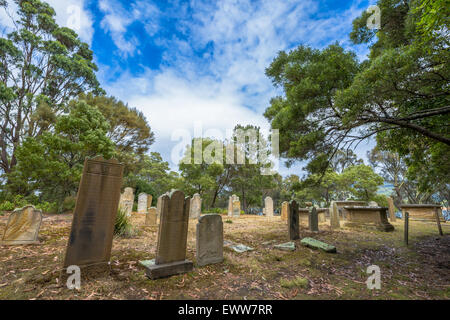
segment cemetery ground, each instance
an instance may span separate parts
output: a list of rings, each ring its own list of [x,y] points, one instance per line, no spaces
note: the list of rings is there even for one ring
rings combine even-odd
[[[101,276],[82,281],[80,290],[69,290],[60,278],[60,271],[69,235],[72,215],[44,215],[39,238],[42,244],[23,246],[0,246],[0,299],[236,299],[446,299],[450,299],[450,223],[442,223],[444,237],[440,237],[435,224],[410,221],[410,244],[407,248],[403,242],[403,221],[398,219],[393,223],[395,231],[389,233],[369,230],[343,229],[331,231],[328,222],[320,224],[320,233],[309,232],[305,225],[301,225],[300,238],[312,237],[337,247],[337,253],[328,253],[300,246],[300,240],[295,241],[296,251],[283,251],[275,249],[274,245],[287,242],[287,224],[277,216],[269,218],[257,216],[230,217],[223,215],[224,229],[224,239],[252,247],[253,251],[238,253],[224,246],[224,263],[195,268],[191,273],[150,281],[137,261],[155,258],[158,227],[144,227],[145,214],[132,213],[132,221],[137,233],[129,238],[114,238],[109,276]],[[366,284],[367,277],[366,270],[369,265],[378,265],[381,270],[381,290],[368,290]],[[190,219],[187,249],[187,258],[195,263],[195,231],[197,220]],[[4,230],[8,218],[0,215],[0,235]]]

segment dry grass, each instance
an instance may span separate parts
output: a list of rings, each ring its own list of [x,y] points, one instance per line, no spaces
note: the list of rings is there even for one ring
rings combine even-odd
[[[145,216],[137,213],[132,215],[132,222],[139,232],[133,238],[114,238],[110,274],[82,282],[80,291],[70,290],[60,284],[60,270],[70,230],[71,215],[45,216],[40,233],[41,245],[0,247],[0,299],[316,299],[450,299],[450,236],[439,237],[436,225],[417,222],[411,222],[410,247],[404,247],[402,221],[395,223],[396,230],[391,233],[348,229],[332,232],[328,224],[321,224],[319,234],[309,233],[304,226],[301,230],[301,238],[309,236],[336,246],[339,253],[331,254],[303,247],[296,241],[296,251],[288,252],[274,249],[272,245],[287,242],[287,226],[279,217],[268,218],[253,216],[243,216],[239,218],[222,217],[224,221],[230,219],[233,223],[224,223],[224,239],[254,247],[254,251],[239,254],[228,248],[224,249],[225,262],[219,264],[198,268],[187,274],[152,281],[145,277],[144,269],[138,264],[138,260],[155,258],[157,227],[144,227]],[[365,283],[368,276],[364,270],[373,263],[381,267],[382,290],[368,290]],[[195,263],[195,220],[190,220],[187,257]],[[4,231],[7,215],[0,218],[0,235]],[[305,285],[281,285],[295,281],[300,278]],[[450,234],[449,223],[443,225],[444,233]]]

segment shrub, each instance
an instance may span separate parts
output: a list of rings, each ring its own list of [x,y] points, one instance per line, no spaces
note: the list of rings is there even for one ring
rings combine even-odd
[[[114,233],[116,236],[125,237],[131,237],[134,233],[134,231],[132,225],[128,216],[127,215],[126,211],[119,207],[117,214],[116,220],[115,222]]]
[[[14,203],[13,203],[9,201],[5,201],[0,204],[0,212],[6,211],[10,211],[14,210],[15,206]]]
[[[64,212],[69,211],[73,211],[73,210],[75,207],[76,201],[76,197],[72,197],[70,196],[65,198],[62,204],[62,211]]]
[[[225,223],[229,223],[230,224],[234,222],[231,220],[226,220]]]
[[[285,288],[291,288],[296,287],[307,288],[308,284],[308,279],[302,277],[298,277],[292,280],[281,279],[280,281],[280,285]]]
[[[35,207],[45,213],[57,213],[58,211],[58,206],[56,202],[48,202],[44,201],[36,205]]]

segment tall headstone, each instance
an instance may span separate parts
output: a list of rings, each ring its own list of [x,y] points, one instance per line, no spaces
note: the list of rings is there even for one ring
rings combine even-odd
[[[101,157],[97,157],[93,159],[85,159],[83,172],[79,186],[76,203],[73,216],[73,220],[64,262],[64,268],[72,265],[76,265],[80,267],[94,265],[105,265],[109,263],[111,251],[115,221],[118,209],[123,172],[123,165],[118,163],[116,159],[109,160],[105,160]]]
[[[268,196],[269,197],[266,197],[264,201],[265,203],[265,215],[268,217],[273,217],[273,202],[272,198]]]
[[[199,194],[197,193],[195,194],[194,194],[190,201],[190,207],[191,205],[190,212],[190,218],[194,219],[198,219],[200,217],[201,213],[201,204],[202,200]]]
[[[22,208],[15,209],[10,215],[2,239],[1,237],[0,245],[11,245],[34,244],[39,244],[38,235],[42,219],[42,212],[33,208],[35,207],[30,205]]]
[[[293,200],[289,203],[288,218],[288,234],[289,240],[294,240],[299,239],[299,210],[297,202]]]
[[[389,213],[389,217],[391,221],[396,221],[395,208],[394,203],[392,197],[388,197],[387,199],[388,201]]]
[[[312,207],[311,211],[310,209],[309,220],[309,227],[310,231],[317,232],[319,231],[318,224],[318,213],[316,207]]]
[[[223,224],[221,215],[213,214],[207,214],[199,218],[196,228],[196,257],[198,266],[202,266],[210,264],[219,263],[223,261]]]
[[[330,210],[330,220],[331,228],[334,229],[338,229],[340,228],[339,215],[339,211],[336,202],[332,201],[331,203]]]
[[[241,208],[240,201],[238,200],[236,200],[232,202],[232,213],[233,217],[238,217],[240,216]]]
[[[150,207],[146,215],[145,224],[147,226],[156,226],[157,224],[157,217],[156,208],[154,207]]]
[[[158,197],[157,202],[157,212],[156,212],[158,217],[160,217],[161,213],[161,208],[162,198],[164,195],[165,194],[161,195],[162,196]]]
[[[158,235],[158,241],[157,246],[156,259],[146,265],[146,275],[151,279],[155,279],[165,277],[176,274],[185,273],[190,271],[194,268],[192,262],[186,259],[186,254],[188,227],[189,218],[190,200],[187,196],[185,199],[183,191],[175,190],[168,195],[166,194],[162,196],[161,205],[161,214]]]
[[[138,213],[147,213],[147,205],[148,195],[145,193],[140,193],[138,196]]]
[[[147,209],[150,209],[152,206],[152,201],[153,197],[150,193],[147,197]]]
[[[133,209],[134,199],[134,191],[132,188],[128,187],[124,189],[124,193],[121,194],[120,198],[120,202],[119,206],[126,212],[127,216],[130,216]]]
[[[281,214],[281,219],[282,221],[286,221],[287,223],[288,218],[289,202],[285,201],[282,203]]]
[[[239,201],[239,197],[233,194],[233,195],[229,197],[228,206],[228,216],[233,216],[233,201]]]

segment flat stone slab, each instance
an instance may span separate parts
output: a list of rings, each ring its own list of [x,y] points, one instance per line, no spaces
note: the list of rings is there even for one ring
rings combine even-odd
[[[295,243],[293,242],[287,242],[282,244],[274,245],[274,248],[281,250],[288,251],[295,251]]]
[[[331,253],[336,253],[336,247],[312,238],[306,237],[307,238],[303,238],[300,243],[304,246],[315,249],[320,249],[326,252]]]
[[[255,249],[250,247],[249,247],[243,244],[236,244],[230,241],[224,240],[224,246],[228,247],[232,249],[236,252],[241,253],[248,251],[252,251]]]
[[[156,265],[155,259],[145,260],[139,261],[139,263],[146,268],[146,276],[152,280],[167,277],[178,274],[181,274],[189,272],[193,270],[193,264],[190,260],[179,261],[163,264]]]

